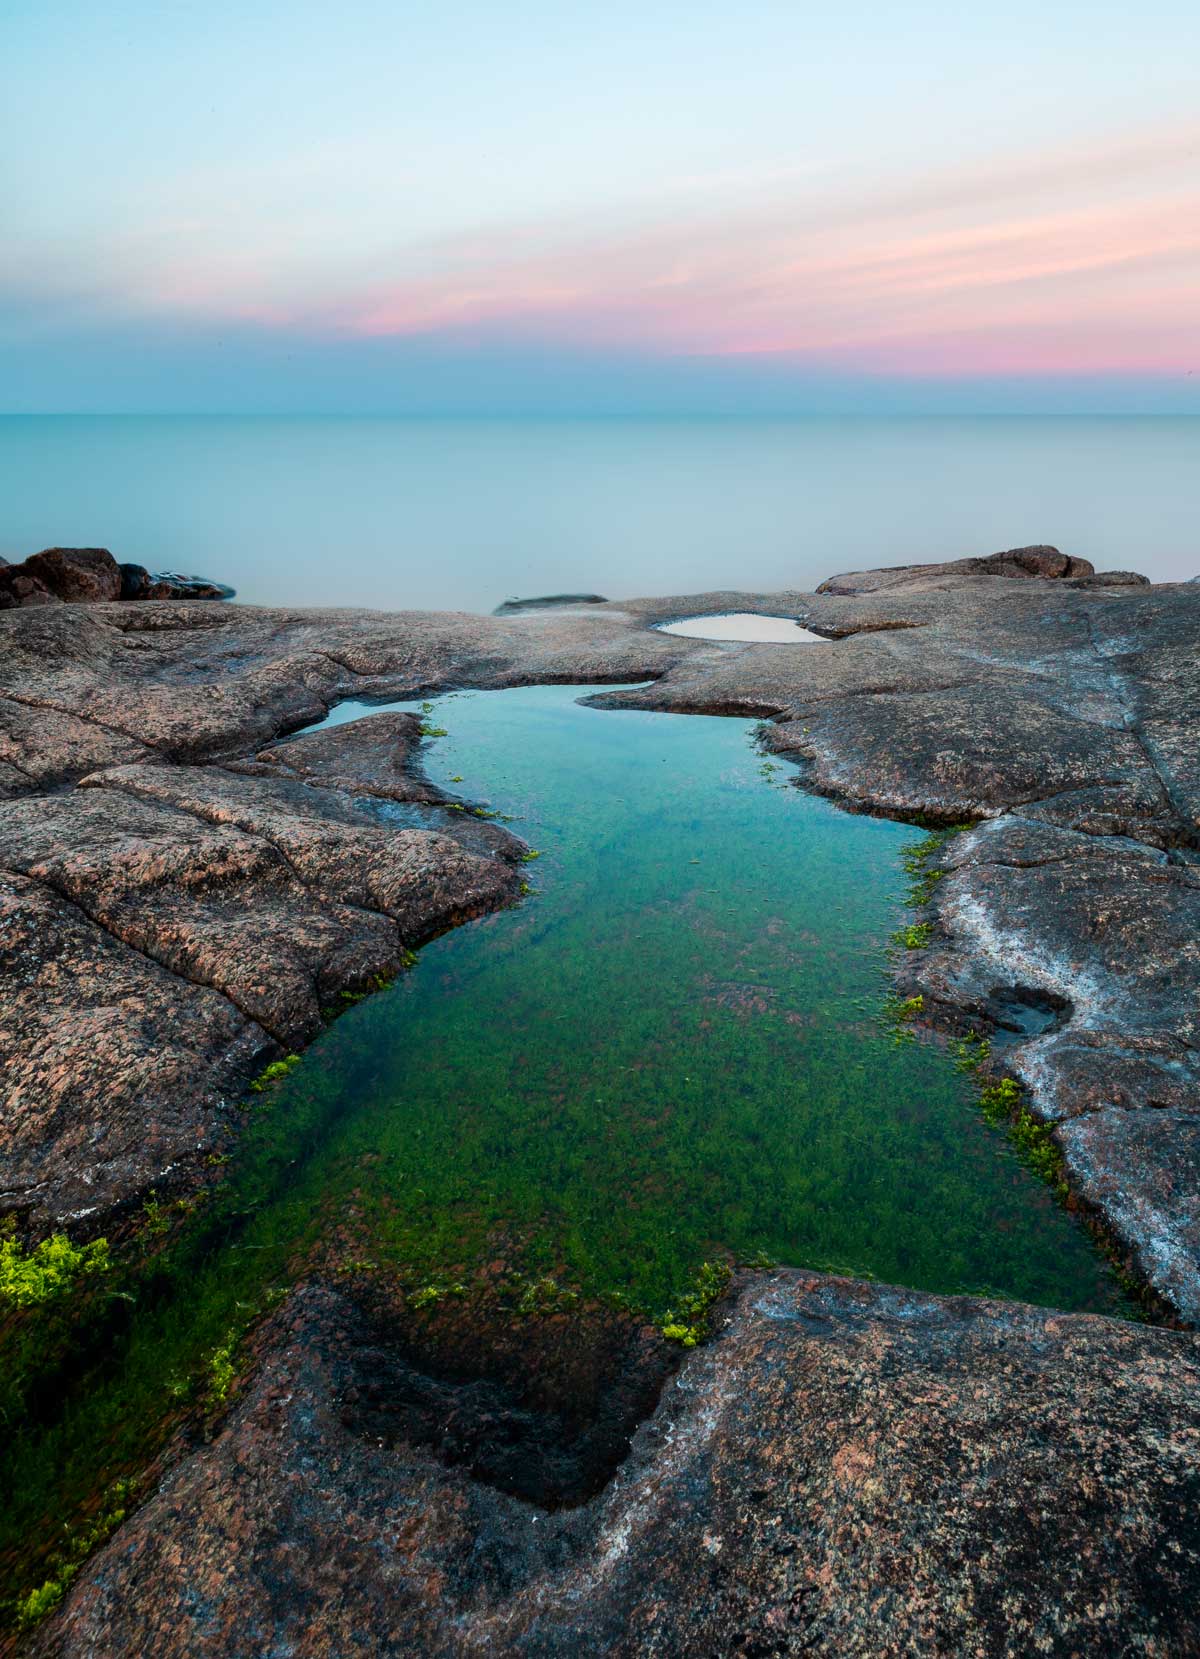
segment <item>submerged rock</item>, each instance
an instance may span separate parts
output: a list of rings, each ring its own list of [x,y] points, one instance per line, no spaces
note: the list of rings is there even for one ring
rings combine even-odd
[[[298,1292],[279,1314],[267,1359],[213,1443],[190,1453],[88,1568],[34,1648],[40,1654],[242,1655],[253,1652],[466,1655],[658,1654],[991,1655],[1195,1652],[1200,1639],[1200,1338],[1110,1320],[783,1271],[746,1281],[714,1340],[688,1358],[600,1492],[574,1507],[553,1507],[473,1475],[415,1423],[409,1438],[380,1431],[371,1384],[395,1365],[344,1292],[313,1285]],[[467,1382],[442,1390],[441,1423],[465,1422],[477,1409]],[[503,1443],[506,1406],[494,1397],[490,1432]],[[408,1377],[411,1398],[441,1397]]]

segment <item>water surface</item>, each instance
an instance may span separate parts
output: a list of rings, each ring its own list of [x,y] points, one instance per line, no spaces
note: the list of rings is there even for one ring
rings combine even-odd
[[[53,543],[109,546],[119,559],[202,572],[231,583],[248,602],[489,610],[507,597],[581,590],[619,597],[725,589],[808,589],[845,569],[982,554],[1029,542],[1050,542],[1107,568],[1136,568],[1161,581],[1200,574],[1200,418],[1063,417],[536,420],[54,416],[0,418],[0,554],[12,560]]]

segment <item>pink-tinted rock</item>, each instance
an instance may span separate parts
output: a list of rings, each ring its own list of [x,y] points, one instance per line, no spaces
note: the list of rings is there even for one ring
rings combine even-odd
[[[577,1508],[549,1508],[446,1464],[400,1393],[363,1408],[393,1361],[344,1293],[309,1286],[278,1317],[273,1350],[214,1443],[191,1453],[82,1575],[34,1651],[58,1656],[291,1654],[620,1656],[953,1654],[972,1657],[1138,1653],[1168,1659],[1200,1648],[1200,1337],[1109,1320],[959,1298],[944,1299],[793,1271],[748,1281],[714,1341],[690,1356],[604,1489]],[[464,1429],[474,1406],[466,1386],[442,1413]],[[554,1446],[529,1444],[530,1479]],[[492,1404],[491,1433],[503,1436],[503,1408]]]

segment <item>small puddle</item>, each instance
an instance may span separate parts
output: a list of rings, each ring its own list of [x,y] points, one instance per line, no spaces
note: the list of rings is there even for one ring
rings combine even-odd
[[[830,643],[825,637],[801,626],[796,620],[785,617],[760,615],[753,613],[727,613],[721,615],[690,618],[656,625],[658,631],[679,636],[719,642],[744,642],[789,644]]]

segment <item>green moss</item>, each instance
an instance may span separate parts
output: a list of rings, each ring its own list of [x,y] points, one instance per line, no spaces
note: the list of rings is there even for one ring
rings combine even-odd
[[[291,1053],[282,1059],[271,1063],[249,1085],[252,1092],[261,1093],[283,1080],[300,1062],[301,1058],[299,1054]]]
[[[81,1276],[107,1272],[112,1265],[108,1242],[102,1238],[83,1246],[73,1245],[65,1233],[55,1233],[27,1251],[13,1235],[13,1224],[10,1220],[0,1237],[0,1303],[23,1308],[51,1302],[69,1290]]]
[[[909,924],[897,931],[892,937],[892,942],[906,950],[925,949],[929,944],[932,932],[932,924],[927,922]]]
[[[575,1305],[579,1299],[579,1292],[561,1285],[553,1275],[547,1274],[528,1278],[518,1275],[513,1276],[506,1288],[506,1296],[514,1312],[521,1317],[542,1316],[563,1311]]]
[[[980,1092],[980,1103],[988,1122],[995,1124],[1010,1120],[1021,1106],[1022,1096],[1020,1085],[1012,1078],[1003,1077],[985,1083]]]
[[[990,1078],[980,1084],[979,1102],[986,1120],[995,1127],[1005,1127],[1010,1140],[1024,1164],[1053,1189],[1059,1198],[1065,1199],[1069,1193],[1063,1156],[1053,1136],[1053,1126],[1035,1117],[1026,1104],[1022,1088],[1014,1078],[1001,1076]],[[979,1040],[986,1060],[988,1046],[985,1040]],[[972,1066],[976,1070],[982,1061],[973,1059]]]
[[[930,901],[937,886],[947,873],[936,863],[949,840],[973,827],[968,823],[962,823],[932,831],[917,842],[908,844],[901,850],[901,865],[910,879],[905,901],[910,907],[919,908]]]
[[[977,1074],[988,1064],[991,1054],[990,1041],[979,1033],[971,1030],[965,1036],[951,1041],[950,1048],[955,1061],[956,1069],[965,1074]]]
[[[213,1350],[208,1362],[206,1400],[210,1409],[220,1406],[227,1398],[236,1374],[233,1357],[239,1338],[239,1332],[232,1328],[227,1334],[224,1342]]]
[[[408,1307],[416,1312],[435,1305],[447,1296],[461,1297],[466,1294],[467,1287],[461,1282],[448,1283],[430,1282],[409,1293],[406,1298]]]
[[[48,1577],[17,1600],[14,1610],[16,1626],[23,1630],[32,1628],[57,1606],[88,1557],[108,1539],[125,1518],[129,1502],[136,1489],[136,1483],[129,1478],[113,1482],[104,1494],[99,1511],[91,1521],[79,1527],[63,1529],[64,1541],[50,1561],[51,1571]]]
[[[885,1015],[894,1021],[905,1024],[910,1023],[919,1017],[924,1009],[924,999],[921,992],[906,998],[892,997],[885,1002]]]
[[[689,1289],[666,1314],[659,1328],[668,1341],[675,1342],[686,1348],[693,1348],[710,1332],[712,1309],[727,1291],[732,1272],[727,1263],[704,1261]]]
[[[531,862],[537,860],[542,856],[539,850],[531,848],[527,848],[521,856],[523,862]]]

